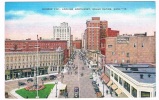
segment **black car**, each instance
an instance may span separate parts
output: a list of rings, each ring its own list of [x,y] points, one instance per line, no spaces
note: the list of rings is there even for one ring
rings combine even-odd
[[[79,87],[74,87],[74,98],[79,98]]]
[[[51,75],[49,76],[50,80],[53,80],[57,78],[57,76],[53,75]]]
[[[34,79],[31,78],[27,79],[27,82],[33,82],[33,80]]]
[[[92,85],[97,83],[96,82],[96,81],[92,81]]]
[[[19,87],[20,86],[23,86],[27,84],[23,82],[18,82]]]
[[[47,79],[47,77],[42,77],[41,79],[42,81],[46,81]]]

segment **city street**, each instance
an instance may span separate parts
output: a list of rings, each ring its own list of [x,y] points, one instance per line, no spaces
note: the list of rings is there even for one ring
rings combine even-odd
[[[82,98],[96,98],[96,96],[95,92],[91,83],[92,81],[92,79],[89,79],[89,76],[91,72],[91,69],[88,69],[88,67],[84,65],[82,60],[79,59],[79,57],[78,53],[77,53],[74,60],[73,65],[77,66],[79,68],[77,69],[76,70],[79,73],[75,75],[75,70],[74,71],[71,67],[71,70],[69,74],[67,73],[64,74],[64,76],[63,83],[66,84],[67,84],[68,96],[70,98],[74,98],[74,87],[79,87],[79,97]],[[84,67],[84,70],[82,70],[82,67]],[[83,76],[81,76],[81,73],[83,73]],[[60,96],[61,98],[64,96]],[[72,75],[71,73],[72,71]]]

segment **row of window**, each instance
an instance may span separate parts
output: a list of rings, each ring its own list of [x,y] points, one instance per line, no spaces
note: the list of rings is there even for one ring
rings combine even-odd
[[[111,72],[111,76],[115,78],[114,79],[118,82],[120,82],[118,83],[126,89],[124,90],[127,90],[130,94],[130,91],[131,91],[131,94],[133,97],[137,97],[137,89],[132,86],[131,86],[130,85],[129,83],[125,81],[124,81],[120,76],[118,81],[118,76],[115,72],[114,74],[112,70]],[[141,91],[141,97],[150,97],[150,92]],[[131,87],[131,90],[130,90],[130,86]]]
[[[108,45],[108,48],[112,48],[114,46],[112,45]],[[137,45],[138,44],[134,43],[133,47],[137,47]],[[144,43],[142,43],[141,47],[144,47]]]
[[[8,65],[6,69],[8,70],[9,69],[18,69],[23,68],[27,68],[31,67],[29,68],[36,66],[38,64],[33,64],[31,65],[26,65],[20,66],[16,66],[12,67],[14,66],[8,67]],[[40,63],[40,67],[43,66],[48,66],[60,65],[61,62],[59,61],[58,65],[57,63]],[[51,64],[52,65],[50,65],[50,64]]]

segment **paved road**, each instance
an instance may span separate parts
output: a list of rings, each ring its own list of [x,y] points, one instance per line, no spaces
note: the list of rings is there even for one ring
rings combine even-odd
[[[89,79],[89,76],[91,72],[91,69],[88,69],[88,67],[84,65],[82,60],[79,59],[78,52],[76,56],[75,57],[75,61],[74,59],[73,65],[77,66],[79,68],[76,71],[79,73],[75,75],[75,71],[72,69],[71,68],[70,73],[72,72],[72,74],[68,74],[69,73],[64,74],[64,76],[63,83],[66,84],[67,84],[68,96],[69,98],[73,98],[74,96],[74,87],[79,87],[80,92],[79,95],[80,98],[96,98],[96,96],[95,92],[91,83],[92,81],[92,79]],[[84,75],[82,76],[79,74],[83,73]],[[84,70],[82,70],[82,67],[84,67]],[[60,98],[63,98],[63,96],[60,96]]]
[[[74,66],[79,67],[75,70],[71,68],[70,72],[69,70],[69,75],[68,73],[64,73],[64,77],[62,81],[62,78],[58,78],[58,80],[62,82],[63,84],[67,84],[68,96],[70,98],[74,98],[74,87],[79,87],[80,91],[80,98],[96,98],[96,96],[95,92],[91,83],[92,81],[92,79],[89,79],[89,76],[91,72],[91,69],[87,69],[89,68],[87,67],[83,64],[83,61],[79,59],[78,52],[75,57],[75,59],[73,63]],[[18,88],[18,80],[14,80],[14,81],[5,82],[5,91],[10,91],[16,88]],[[23,82],[26,82],[26,79],[22,79],[19,81]],[[10,94],[10,97],[8,98],[16,98]],[[82,76],[80,76],[80,72],[81,73],[85,74]],[[59,96],[59,98],[64,98],[64,96]],[[46,83],[50,81],[51,80],[47,80],[47,81],[44,82]],[[77,73],[79,74],[75,74],[75,71],[79,72]],[[82,70],[82,67],[84,67],[84,70]],[[72,65],[69,66],[72,67]],[[61,75],[57,76],[60,77],[60,76]],[[31,83],[26,83],[29,84]],[[55,81],[54,79],[53,81]],[[40,78],[39,79],[40,81]]]

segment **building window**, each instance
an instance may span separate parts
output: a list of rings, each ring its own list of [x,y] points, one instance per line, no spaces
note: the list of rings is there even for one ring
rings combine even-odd
[[[124,59],[122,59],[122,63],[124,63]]]
[[[114,63],[117,63],[117,60],[115,58]]]
[[[127,57],[129,57],[129,53],[127,53]]]
[[[142,47],[144,47],[144,43],[142,43]]]
[[[19,67],[20,69],[20,66]]]
[[[150,92],[147,92],[141,91],[141,97],[150,97]]]
[[[111,48],[112,46],[113,45],[108,45],[108,48]]]
[[[127,63],[130,63],[130,60],[127,60]]]
[[[116,74],[114,74],[114,78],[118,83],[118,75]]]
[[[113,78],[113,71],[111,71],[111,75]]]
[[[133,86],[132,88],[132,95],[133,97],[137,97],[137,91]]]
[[[119,82],[121,86],[122,84],[122,79],[123,78],[119,77]]]
[[[136,43],[134,43],[134,47],[136,47]]]
[[[125,81],[124,83],[124,87],[130,94],[130,84]]]
[[[115,52],[112,52],[112,55],[115,55]]]

